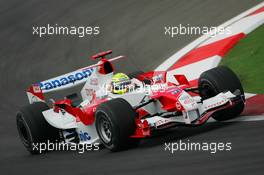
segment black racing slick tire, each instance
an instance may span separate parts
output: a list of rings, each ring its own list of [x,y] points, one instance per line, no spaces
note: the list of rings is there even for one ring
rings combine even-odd
[[[95,116],[95,121],[96,129],[100,139],[105,147],[110,150],[114,152],[119,151],[137,146],[140,140],[131,138],[129,137],[134,134],[136,128],[135,117],[136,119],[136,114],[134,110],[130,104],[125,100],[121,98],[116,98],[103,103],[99,105],[96,111]]]
[[[17,114],[16,119],[17,128],[19,135],[20,138],[23,144],[26,148],[31,154],[39,154],[46,151],[48,142],[52,143],[60,140],[60,135],[59,130],[55,128],[48,124],[43,115],[42,112],[49,109],[49,108],[46,103],[40,102],[35,102],[37,103],[30,104],[25,106],[21,108]],[[41,143],[42,144],[42,148],[40,150],[40,148]]]
[[[214,96],[220,93],[221,92],[225,92],[229,91],[233,93],[238,90],[239,90],[243,100],[231,108],[226,109],[218,112],[213,115],[213,118],[218,121],[222,121],[226,120],[231,119],[241,114],[244,108],[244,100],[245,100],[243,88],[239,79],[233,71],[227,67],[223,66],[220,66],[209,70],[202,73],[198,81],[198,84],[199,94],[202,98],[204,100]]]

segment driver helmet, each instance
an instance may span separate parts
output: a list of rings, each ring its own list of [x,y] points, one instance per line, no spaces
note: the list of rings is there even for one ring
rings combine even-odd
[[[115,73],[117,74],[113,75],[111,82],[111,87],[112,93],[117,94],[123,94],[128,92],[129,90],[129,86],[131,85],[131,81],[129,77],[126,74],[122,73]]]

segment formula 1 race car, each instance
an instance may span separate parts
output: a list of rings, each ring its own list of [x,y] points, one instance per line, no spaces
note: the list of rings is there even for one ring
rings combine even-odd
[[[112,151],[118,151],[136,146],[142,138],[148,137],[157,131],[180,126],[198,126],[203,124],[211,117],[218,121],[227,120],[237,116],[243,111],[245,102],[244,91],[238,78],[229,68],[220,66],[204,72],[200,76],[197,85],[191,85],[184,75],[175,75],[168,77],[166,71],[134,72],[127,76],[123,74],[114,75],[114,68],[111,62],[124,58],[124,56],[120,56],[109,59],[105,57],[113,52],[111,51],[101,52],[91,57],[94,59],[101,59],[98,63],[55,78],[31,85],[27,91],[30,104],[22,107],[18,113],[16,118],[19,135],[25,147],[33,154],[39,153],[39,151],[33,149],[33,143],[52,142],[61,142],[69,144],[102,144],[108,149]],[[56,101],[53,100],[50,108],[44,98],[44,94],[55,91],[74,87],[84,83],[82,90],[73,94],[68,95],[64,98]],[[117,76],[121,81],[115,82]]]

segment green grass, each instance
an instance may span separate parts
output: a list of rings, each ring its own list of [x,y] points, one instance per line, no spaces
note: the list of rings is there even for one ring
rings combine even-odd
[[[243,39],[225,56],[220,65],[224,65],[230,67],[239,77],[241,81],[244,88],[245,92],[253,93],[264,94],[264,25],[260,26],[262,27],[257,28],[254,32],[250,33],[247,37]]]

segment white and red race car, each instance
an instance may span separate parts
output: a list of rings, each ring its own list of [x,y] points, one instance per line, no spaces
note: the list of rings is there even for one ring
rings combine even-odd
[[[136,72],[129,74],[132,84],[128,92],[123,94],[115,94],[107,90],[112,78],[114,71],[112,62],[125,56],[120,56],[109,59],[105,57],[113,52],[111,50],[91,56],[94,59],[101,59],[97,64],[83,68],[67,74],[44,81],[30,86],[27,92],[30,104],[21,108],[17,115],[17,126],[20,137],[25,147],[32,153],[39,153],[39,151],[33,149],[33,143],[44,143],[48,141],[55,142],[62,142],[72,144],[88,144],[101,143],[107,148],[112,151],[117,151],[129,148],[137,145],[141,139],[152,135],[153,131],[157,131],[173,127],[182,126],[198,126],[203,124],[211,117],[218,121],[227,120],[237,116],[244,110],[244,92],[240,82],[236,75],[229,69],[225,67],[218,67],[207,71],[201,74],[197,86],[192,86],[184,75],[173,75],[173,77],[167,77],[167,71]],[[71,94],[58,101],[53,101],[50,108],[44,98],[44,94],[50,92],[74,87],[82,83],[85,83],[80,93]],[[78,95],[81,101],[77,103]]]

